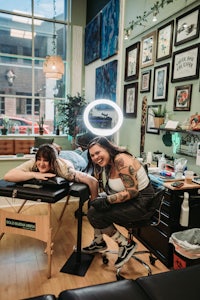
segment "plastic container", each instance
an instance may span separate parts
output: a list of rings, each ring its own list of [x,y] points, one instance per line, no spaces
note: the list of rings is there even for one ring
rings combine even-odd
[[[165,169],[166,161],[164,154],[164,152],[159,160],[158,165],[158,167],[160,172],[164,170]]]

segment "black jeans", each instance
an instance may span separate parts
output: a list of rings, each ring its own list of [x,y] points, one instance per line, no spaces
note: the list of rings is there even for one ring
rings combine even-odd
[[[151,184],[149,184],[144,190],[140,191],[137,197],[122,203],[112,204],[110,208],[106,211],[100,211],[96,210],[93,206],[90,206],[88,210],[87,216],[90,223],[93,227],[99,229],[103,229],[108,227],[114,223],[121,226],[125,226],[129,223],[140,220],[145,219],[147,215],[152,209],[152,198],[155,192]]]

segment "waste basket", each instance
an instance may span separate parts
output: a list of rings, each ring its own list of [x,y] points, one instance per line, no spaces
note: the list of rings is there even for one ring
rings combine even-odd
[[[194,229],[190,229],[178,232],[173,233],[168,241],[174,245],[173,262],[173,268],[176,269],[185,268],[185,267],[200,263],[200,228],[192,228]]]

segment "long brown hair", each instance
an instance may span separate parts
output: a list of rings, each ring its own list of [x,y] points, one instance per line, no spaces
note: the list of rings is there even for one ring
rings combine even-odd
[[[93,163],[90,155],[89,150],[92,146],[97,145],[98,145],[105,149],[109,154],[112,162],[113,161],[114,163],[115,156],[120,153],[125,153],[128,155],[132,156],[132,154],[125,149],[127,148],[121,147],[119,146],[110,141],[105,137],[95,137],[95,138],[91,140],[91,141],[88,145],[88,169],[92,167],[93,165],[94,173],[98,174],[102,173],[102,168],[99,166]],[[108,174],[110,170],[110,166],[106,166],[105,168],[106,174]]]
[[[59,167],[57,162],[58,154],[54,146],[50,144],[44,144],[40,146],[36,154],[35,158],[36,162],[42,157],[43,158],[47,161],[49,162],[50,168],[49,172],[51,173],[58,174],[58,169]]]

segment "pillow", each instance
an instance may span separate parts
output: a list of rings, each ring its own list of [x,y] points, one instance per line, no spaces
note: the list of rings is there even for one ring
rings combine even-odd
[[[66,151],[61,151],[59,155],[59,157],[60,157],[67,160],[71,161],[73,164],[75,169],[79,171],[84,171],[86,169],[87,165],[87,161],[80,155],[76,152],[74,151],[68,150]]]
[[[36,148],[40,148],[38,147],[44,144],[52,144],[54,140],[54,138],[37,137],[35,137],[35,142],[34,147]]]
[[[50,178],[47,180],[31,179],[26,181],[20,182],[19,183],[19,184],[24,186],[25,187],[31,187],[44,186],[42,187],[48,186],[50,188],[58,188],[64,186],[69,186],[69,181],[68,181],[65,179],[64,178],[55,176],[55,177]]]

